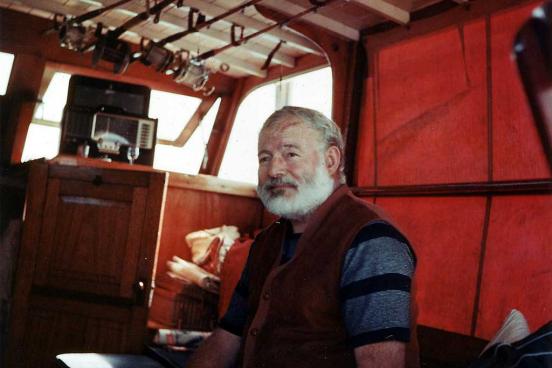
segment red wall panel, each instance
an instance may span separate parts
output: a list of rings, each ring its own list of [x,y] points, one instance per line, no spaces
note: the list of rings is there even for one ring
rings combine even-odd
[[[487,147],[487,127],[486,98],[487,94],[485,66],[486,55],[485,50],[486,42],[484,21],[478,21],[459,28],[455,27],[387,47],[379,52],[376,63],[377,86],[375,99],[377,147],[377,181],[379,185],[394,185],[486,181],[488,168]],[[361,140],[370,138],[362,136]],[[365,185],[365,181],[358,184]]]
[[[476,335],[487,339],[493,336],[511,309],[516,308],[526,316],[532,330],[552,319],[552,195],[537,195],[533,196],[499,197],[493,198],[481,289],[481,298]]]
[[[444,198],[381,198],[376,201],[396,222],[409,238],[418,257],[417,280],[417,300],[419,308],[418,323],[429,326],[465,334],[470,334],[476,291],[477,277],[485,209],[485,198],[474,197]]]
[[[496,14],[491,17],[491,36],[492,96],[493,131],[493,180],[502,180],[530,179],[550,177],[545,156],[532,117],[512,55],[512,50],[515,34],[522,24],[530,15],[531,11],[536,5],[535,4]]]
[[[399,42],[368,50],[372,72],[366,83],[357,154],[356,181],[360,187],[537,179],[551,177],[511,53],[514,34],[539,1],[529,5],[495,13],[470,22]],[[484,228],[487,197],[386,197],[376,199],[409,235],[419,258],[418,283],[419,323],[470,335],[474,326],[477,337],[488,338],[493,336],[510,310],[516,308],[524,312],[533,330],[552,318],[552,195],[493,196],[487,233]]]

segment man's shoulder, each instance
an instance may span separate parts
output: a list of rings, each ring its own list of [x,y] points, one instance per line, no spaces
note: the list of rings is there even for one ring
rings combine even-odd
[[[352,191],[348,191],[347,195],[343,196],[341,201],[341,205],[347,205],[358,209],[359,211],[363,211],[369,213],[374,213],[379,217],[383,219],[387,219],[388,217],[383,209],[377,205],[373,203],[369,202],[369,200],[356,196]]]
[[[391,223],[382,219],[378,219],[367,224],[357,233],[349,248],[350,253],[359,253],[358,249],[362,247],[361,253],[374,253],[370,256],[378,255],[382,256],[388,254],[395,256],[398,253],[406,253],[415,265],[416,261],[416,256],[410,242],[403,233],[399,230]]]
[[[397,229],[393,224],[386,220],[382,219],[378,219],[368,223],[363,227],[359,231],[355,238],[355,242],[359,243],[369,241],[373,239],[384,238],[391,238],[403,243],[409,244],[409,242],[402,232]]]

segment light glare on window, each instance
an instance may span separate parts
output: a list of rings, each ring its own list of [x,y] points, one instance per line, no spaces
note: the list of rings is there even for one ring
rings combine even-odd
[[[11,73],[12,68],[14,59],[14,55],[8,53],[0,52],[0,95],[5,95],[6,93],[9,80]]]
[[[70,79],[71,75],[66,73],[56,72],[53,76],[42,99],[42,103],[38,107],[35,113],[34,118],[36,119],[54,122],[61,122],[63,114],[63,110],[66,104]]]
[[[56,156],[59,151],[59,145],[61,130],[59,127],[54,127],[33,123],[30,124],[25,143],[21,161],[23,162],[44,157],[45,159],[50,159]]]
[[[158,119],[157,138],[173,141],[176,139],[201,102],[199,98],[161,91],[156,90],[152,90],[150,99],[149,116]]]
[[[275,109],[276,103],[276,84],[270,84],[261,87],[255,90],[245,98],[240,106],[231,132],[218,175],[220,178],[256,184],[258,166],[257,151],[258,135],[262,124]]]
[[[156,146],[153,166],[157,169],[183,173],[194,175],[198,173],[204,160],[204,156],[206,148],[215,120],[220,104],[221,98],[218,98],[210,109],[194,132],[183,147],[177,147],[158,143]]]

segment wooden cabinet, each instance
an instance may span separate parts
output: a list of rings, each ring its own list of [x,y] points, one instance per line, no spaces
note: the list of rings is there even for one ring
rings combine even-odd
[[[55,354],[70,352],[137,353],[142,349],[146,328],[149,298],[157,251],[167,177],[165,173],[150,171],[115,170],[104,167],[67,166],[58,164],[39,162],[30,166],[22,237],[17,267],[8,346],[8,367],[55,367]]]

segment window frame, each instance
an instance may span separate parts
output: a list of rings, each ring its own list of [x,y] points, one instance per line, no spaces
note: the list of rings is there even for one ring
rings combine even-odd
[[[247,89],[239,99],[235,107],[232,121],[227,121],[226,126],[227,124],[225,135],[221,140],[225,141],[224,147],[220,147],[218,155],[219,161],[215,171],[212,175],[216,176],[221,179],[237,181],[233,179],[224,178],[220,177],[222,165],[230,143],[230,139],[240,108],[249,95],[259,89],[267,85],[281,83],[302,75],[318,71],[325,68],[329,68],[331,73],[332,82],[331,95],[332,109],[329,118],[333,119],[335,108],[333,105],[333,101],[335,93],[335,84],[333,80],[333,67],[329,64],[322,64],[311,67],[282,76],[278,76],[270,80],[259,83]],[[284,93],[280,93],[280,96],[284,96],[286,102],[278,101],[278,88],[276,88],[276,93],[275,110],[279,109],[287,104],[290,95],[289,90],[290,83],[286,83]],[[241,182],[245,184],[252,184],[249,182]]]

